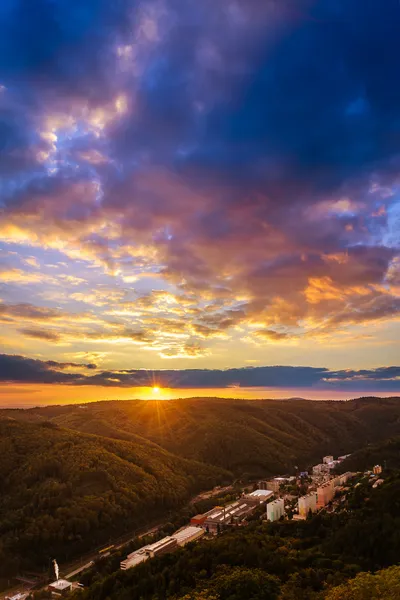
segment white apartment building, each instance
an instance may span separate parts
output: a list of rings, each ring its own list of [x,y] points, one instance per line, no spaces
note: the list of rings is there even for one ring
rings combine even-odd
[[[273,501],[268,504],[267,505],[267,516],[268,520],[272,521],[276,521],[280,519],[284,514],[284,500],[282,499],[278,499],[274,501]]]

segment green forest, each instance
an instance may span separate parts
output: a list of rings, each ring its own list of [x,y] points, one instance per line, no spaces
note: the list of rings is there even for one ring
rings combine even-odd
[[[182,505],[196,492],[228,479],[230,474],[219,469],[175,456],[146,440],[124,442],[62,429],[52,422],[28,423],[3,417],[0,421],[0,576],[9,576],[25,569],[47,568],[51,558],[55,555],[61,562],[92,548],[127,530],[142,526]]]
[[[392,600],[400,598],[400,567],[396,566],[400,558],[400,472],[393,472],[382,487],[373,490],[367,478],[354,488],[343,510],[337,513],[320,513],[304,521],[284,521],[275,523],[255,522],[244,528],[237,528],[222,533],[212,540],[206,540],[152,560],[128,571],[113,571],[115,567],[111,562],[101,561],[80,579],[88,588],[75,593],[73,600],[324,600],[354,600],[385,599]]]

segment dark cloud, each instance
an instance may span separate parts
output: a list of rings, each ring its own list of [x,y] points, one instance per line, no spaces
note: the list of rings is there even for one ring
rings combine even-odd
[[[146,370],[100,371],[93,375],[84,375],[76,373],[63,373],[66,368],[77,368],[96,369],[96,365],[90,364],[84,365],[35,360],[21,356],[1,354],[0,359],[0,381],[16,383],[55,383],[73,385],[93,385],[107,387],[121,387],[128,388],[156,386],[175,389],[194,388],[201,389],[239,387],[247,388],[258,387],[297,389],[307,388],[328,389],[338,387],[342,389],[369,390],[400,390],[400,367],[384,367],[367,370],[349,370],[333,371],[326,368],[276,366],[239,368],[222,370],[214,369],[160,370]]]
[[[39,383],[76,383],[78,378],[77,375],[64,373],[55,370],[56,364],[50,365],[43,361],[16,355],[10,355],[0,354],[0,379],[2,382]]]
[[[79,384],[85,378],[75,373],[64,373],[63,370],[70,367],[75,368],[80,368],[84,367],[90,369],[95,368],[95,365],[80,365],[76,363],[61,363],[54,361],[45,361],[28,358],[23,356],[0,354],[0,381],[4,382],[48,384],[56,383],[67,384]]]

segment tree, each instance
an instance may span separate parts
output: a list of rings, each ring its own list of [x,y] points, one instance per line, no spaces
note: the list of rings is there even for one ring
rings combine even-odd
[[[252,569],[241,567],[223,568],[211,585],[211,589],[215,590],[220,600],[275,600],[278,596],[280,588],[279,583],[277,578],[269,575],[260,569]]]
[[[355,578],[344,584],[332,589],[326,596],[326,600],[398,600],[400,597],[400,566],[393,566],[373,574],[364,572],[359,574]]]
[[[219,598],[215,595],[206,590],[207,591],[193,592],[185,596],[180,599],[181,600],[219,600]]]

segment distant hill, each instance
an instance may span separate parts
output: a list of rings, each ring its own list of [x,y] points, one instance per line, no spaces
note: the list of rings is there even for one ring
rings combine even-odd
[[[320,402],[297,399],[278,401],[235,400],[202,398],[196,399],[168,401],[125,401],[101,402],[90,404],[84,409],[74,406],[63,406],[12,412],[14,417],[33,420],[48,419],[64,427],[121,440],[135,440],[140,436],[155,443],[174,454],[230,470],[237,476],[264,476],[288,471],[295,466],[304,467],[327,453],[336,455],[350,452],[372,443],[400,434],[400,399],[364,398],[347,402]]]
[[[56,557],[61,561],[69,559],[75,554],[108,541],[109,537],[148,523],[152,519],[163,516],[171,509],[182,506],[195,492],[213,487],[217,483],[230,478],[230,474],[216,468],[175,456],[149,441],[131,435],[131,441],[114,440],[63,429],[51,422],[35,423],[24,422],[5,417],[0,419],[0,575],[9,577],[21,568],[48,567],[49,559]]]

